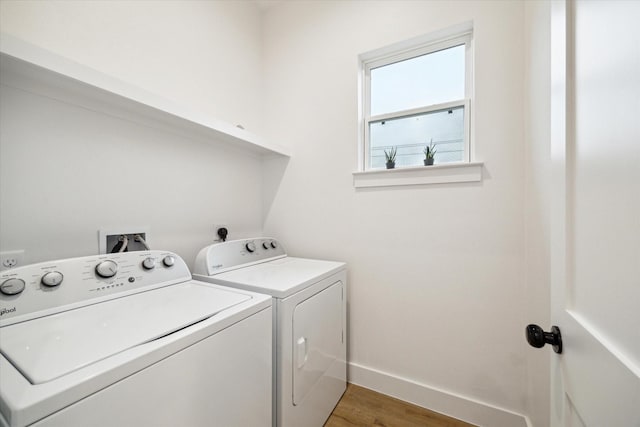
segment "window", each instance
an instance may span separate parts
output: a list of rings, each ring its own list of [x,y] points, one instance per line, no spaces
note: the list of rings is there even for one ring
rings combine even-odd
[[[360,171],[385,168],[385,152],[397,147],[396,167],[422,166],[425,157],[423,151],[430,143],[436,147],[435,164],[470,162],[470,95],[472,91],[472,32],[470,23],[461,27],[412,40],[365,54],[360,56],[362,71],[362,118]]]

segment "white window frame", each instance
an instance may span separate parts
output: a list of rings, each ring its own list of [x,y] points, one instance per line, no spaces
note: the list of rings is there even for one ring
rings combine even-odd
[[[448,163],[442,165],[465,163],[470,163],[472,158],[471,153],[472,133],[471,104],[473,89],[473,31],[472,23],[466,23],[461,25],[396,44],[360,55],[360,83],[359,87],[361,92],[359,138],[359,146],[358,171],[372,171],[370,164],[370,147],[369,134],[370,124],[392,119],[408,117],[420,114],[445,110],[456,107],[464,107],[464,154],[462,162]],[[385,114],[371,116],[371,104],[370,100],[371,82],[371,70],[377,68],[460,45],[465,45],[465,90],[464,99]]]

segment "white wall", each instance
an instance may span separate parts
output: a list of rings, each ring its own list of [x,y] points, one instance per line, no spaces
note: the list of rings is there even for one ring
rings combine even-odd
[[[525,245],[526,317],[526,323],[535,323],[547,330],[550,326],[550,249],[549,245],[551,172],[550,165],[550,1],[545,1],[525,2],[526,65],[525,94],[525,166],[526,173],[525,224]],[[527,358],[527,412],[533,426],[545,426],[549,424],[550,416],[550,387],[549,374],[551,357],[558,357],[547,347],[538,350],[530,347],[523,342]]]
[[[137,225],[150,226],[152,248],[175,250],[191,265],[198,250],[213,240],[213,223],[227,222],[238,233],[259,233],[262,226],[261,197],[261,160],[218,143],[190,140],[79,107],[3,86],[0,118],[0,249],[26,249],[26,262],[98,253],[97,231],[100,227]],[[244,124],[247,129],[259,128],[261,121],[259,104],[262,73],[260,67],[260,15],[255,6],[241,2],[110,2],[6,1],[0,2],[0,28],[4,32],[221,119]]]
[[[265,125],[269,136],[293,146],[293,156],[286,170],[276,160],[266,172],[265,231],[286,241],[289,252],[301,256],[339,259],[349,262],[349,359],[358,372],[380,371],[385,374],[365,384],[385,392],[420,401],[420,392],[403,394],[392,382],[399,377],[424,386],[424,390],[441,390],[522,414],[526,412],[526,357],[523,334],[527,302],[524,260],[525,226],[524,117],[524,4],[520,2],[410,2],[390,1],[312,2],[285,2],[267,12],[264,19],[265,95]],[[357,162],[357,54],[470,20],[475,23],[475,118],[474,159],[484,161],[483,182],[355,191],[351,181]],[[495,419],[485,424],[500,425]]]

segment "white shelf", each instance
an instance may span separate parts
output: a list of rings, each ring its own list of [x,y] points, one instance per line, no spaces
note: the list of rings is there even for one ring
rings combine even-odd
[[[225,122],[217,120],[98,71],[6,34],[0,34],[0,75],[3,84],[19,88],[115,116],[172,132],[209,141],[218,141],[262,155],[274,154],[289,157],[291,152],[285,147],[265,141],[256,135]]]

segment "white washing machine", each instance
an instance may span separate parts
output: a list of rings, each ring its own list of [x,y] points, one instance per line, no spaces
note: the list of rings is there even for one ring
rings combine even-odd
[[[346,389],[346,267],[345,263],[289,257],[277,241],[269,237],[231,241],[209,246],[201,250],[196,259],[193,278],[239,289],[267,294],[273,297],[274,359],[274,414],[273,427],[322,427]]]
[[[4,426],[92,426],[199,426],[240,427],[269,425],[272,419],[272,373],[271,300],[268,296],[192,280],[189,270],[181,258],[170,252],[146,251],[85,257],[34,264],[0,273],[0,424]]]

